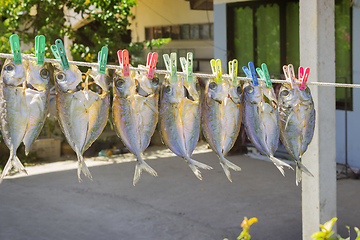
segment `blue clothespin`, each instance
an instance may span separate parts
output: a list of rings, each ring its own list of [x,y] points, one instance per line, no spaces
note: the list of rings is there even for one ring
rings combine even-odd
[[[46,62],[44,61],[45,57],[45,36],[41,35],[35,37],[35,55],[37,58],[37,64],[42,65]]]
[[[171,52],[170,59],[168,54],[164,54],[163,56],[164,60],[167,70],[168,71],[170,71],[170,82],[172,83],[176,83],[178,81],[177,78],[177,57],[175,52],[173,52],[172,54]]]
[[[20,47],[19,38],[17,34],[14,34],[10,36],[10,41],[11,51],[14,57],[14,62],[16,65],[21,64],[22,64],[21,54]]]
[[[250,70],[245,66],[243,66],[242,69],[244,72],[246,76],[246,77],[251,78],[252,78]]]
[[[104,74],[106,70],[107,61],[108,55],[108,48],[105,46],[103,46],[101,50],[100,52],[99,50],[98,57],[99,68],[98,71],[99,73],[103,73]]]
[[[62,67],[65,70],[70,68],[67,57],[66,55],[64,46],[62,40],[58,39],[55,42],[56,49],[57,55],[54,53],[55,47],[53,47],[54,45],[51,46],[51,49],[55,56],[55,57],[61,61]]]
[[[259,85],[257,77],[255,70],[255,68],[253,62],[249,62],[248,64],[250,71],[253,83],[254,87],[255,86]]]
[[[257,68],[256,67],[256,71],[259,75],[261,79],[265,79],[266,83],[267,88],[268,87],[272,87],[272,82],[271,82],[267,66],[264,62],[261,66],[262,68],[263,69]]]

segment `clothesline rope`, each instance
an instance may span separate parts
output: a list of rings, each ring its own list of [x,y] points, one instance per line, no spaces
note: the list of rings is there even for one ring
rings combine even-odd
[[[360,88],[360,84],[350,84],[336,83],[316,82],[312,82],[308,81],[306,85],[328,86],[336,87],[355,88]],[[80,66],[93,67],[98,67],[99,65],[98,63],[94,63],[75,61],[68,61],[70,65],[71,64]],[[194,73],[193,72],[193,76],[198,77],[208,78],[212,78],[216,76],[214,74]],[[11,54],[0,53],[0,58],[13,58],[15,57]],[[38,58],[30,56],[29,55],[21,54],[23,60],[24,59],[35,60]],[[55,63],[59,63],[62,61],[55,59],[53,59],[45,58],[45,62]],[[287,80],[273,79],[271,79],[271,82],[276,83],[284,83],[288,82]],[[107,65],[106,67],[110,69],[122,69],[122,67],[121,66],[113,65]],[[155,73],[160,74],[169,74],[170,72],[166,70],[155,70]],[[245,77],[237,77],[238,80],[247,81],[253,80],[251,78]],[[146,69],[142,68],[140,68],[130,67],[130,70],[147,71]],[[231,76],[224,74],[221,78],[231,79]],[[177,72],[178,75],[186,75],[186,73],[182,72]],[[265,82],[265,79],[260,79],[260,78],[257,80]],[[300,83],[300,81],[297,82]]]

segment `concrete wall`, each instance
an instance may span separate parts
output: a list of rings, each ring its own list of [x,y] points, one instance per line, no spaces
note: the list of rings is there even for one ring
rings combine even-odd
[[[360,129],[358,125],[359,121],[360,111],[360,89],[353,88],[353,111],[349,111],[347,116],[348,120],[348,161],[349,165],[353,167],[360,168],[360,161],[359,157],[360,153]],[[353,84],[360,84],[360,44],[359,46],[360,38],[360,27],[358,24],[360,21],[360,8],[353,7],[353,40],[352,38],[353,45]],[[336,151],[337,153],[337,159],[336,157],[338,163],[345,163],[345,113],[341,110],[336,110],[336,125],[337,147]]]
[[[133,8],[132,11],[135,17],[131,22],[130,28],[132,31],[132,42],[145,41],[145,27],[167,26],[171,25],[192,24],[213,23],[213,11],[197,10],[190,10],[190,2],[183,0],[144,0],[136,2],[139,4]],[[207,59],[214,58],[214,40],[172,40],[170,43],[166,44],[161,48],[166,49],[195,49],[194,58]],[[200,71],[205,72],[211,72],[210,64],[206,61],[200,61]]]

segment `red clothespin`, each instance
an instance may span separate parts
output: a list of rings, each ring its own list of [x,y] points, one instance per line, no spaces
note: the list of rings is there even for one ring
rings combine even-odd
[[[306,83],[309,76],[310,70],[310,68],[306,68],[304,74],[304,68],[300,66],[299,69],[298,74],[298,78],[301,82],[301,84],[299,88],[301,90],[305,90],[306,86]]]
[[[127,50],[119,50],[118,53],[119,65],[122,66],[122,72],[124,77],[130,76],[129,75],[129,54]]]
[[[156,66],[158,55],[155,51],[154,53],[148,53],[147,59],[147,63],[146,68],[147,66],[148,70],[147,78],[152,79],[154,76]]]

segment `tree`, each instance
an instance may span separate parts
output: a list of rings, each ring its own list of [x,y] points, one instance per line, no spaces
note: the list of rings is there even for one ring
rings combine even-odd
[[[154,45],[159,45],[164,40],[134,44],[124,40],[128,33],[126,28],[130,25],[129,18],[132,16],[131,9],[136,4],[136,0],[109,0],[105,1],[101,0],[62,0],[58,1],[52,0],[0,0],[0,52],[10,52],[9,36],[14,33],[18,34],[22,44],[34,43],[34,38],[38,35],[44,35],[46,38],[47,52],[47,57],[52,56],[49,46],[59,38],[63,40],[65,35],[74,41],[71,49],[74,60],[87,61],[96,61],[98,52],[105,44],[109,49],[109,61],[116,61],[116,50],[127,48],[131,54],[131,49],[138,50],[147,46],[151,48]],[[75,30],[69,20],[75,15],[80,15],[87,24]]]

